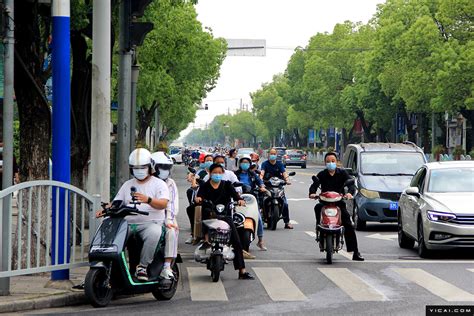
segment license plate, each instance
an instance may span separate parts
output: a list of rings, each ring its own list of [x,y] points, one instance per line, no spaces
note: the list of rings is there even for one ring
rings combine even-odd
[[[299,158],[297,157],[292,157],[291,160],[299,160]]]
[[[389,207],[390,210],[398,210],[398,202],[390,202]]]

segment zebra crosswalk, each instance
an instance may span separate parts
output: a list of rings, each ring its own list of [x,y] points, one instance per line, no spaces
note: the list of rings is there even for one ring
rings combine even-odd
[[[407,293],[424,293],[446,302],[474,302],[474,289],[463,289],[420,268],[388,268],[392,273],[400,278],[399,283],[388,280],[383,280],[384,275],[372,275],[369,283],[366,279],[366,275],[357,269],[333,267],[316,268],[312,277],[318,279],[318,283],[322,283],[327,287],[335,288],[345,293],[347,301],[362,302],[375,302],[399,300],[391,294],[397,292],[403,295],[410,295]],[[306,301],[312,296],[314,289],[292,279],[282,267],[253,267],[252,269],[256,276],[256,281],[262,285],[264,292],[254,295],[265,295],[274,302],[291,302]],[[221,279],[214,284],[210,279],[210,272],[203,267],[187,267],[187,272],[191,301],[229,301],[225,284]],[[474,269],[461,269],[470,277],[470,272],[474,272]],[[405,290],[408,283],[410,291]],[[324,282],[322,278],[326,278],[329,282]],[[397,285],[403,287],[397,289]],[[385,284],[380,286],[377,284]]]

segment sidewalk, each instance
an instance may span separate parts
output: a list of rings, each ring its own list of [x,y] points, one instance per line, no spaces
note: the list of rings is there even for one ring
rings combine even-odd
[[[10,279],[11,285],[11,296],[0,296],[0,313],[7,313],[30,310],[84,304],[86,300],[83,290],[66,289],[62,290],[47,288],[44,287],[51,277],[48,273],[34,275],[13,277]],[[89,267],[82,267],[70,271],[70,279],[75,285],[82,284]]]

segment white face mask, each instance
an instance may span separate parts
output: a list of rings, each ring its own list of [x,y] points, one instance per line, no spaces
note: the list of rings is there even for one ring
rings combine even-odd
[[[165,180],[169,177],[170,173],[170,171],[168,170],[159,169],[159,172],[158,177],[163,180]]]
[[[148,175],[148,168],[139,168],[135,169],[134,167],[133,172],[133,174],[136,179],[140,180],[144,180]]]

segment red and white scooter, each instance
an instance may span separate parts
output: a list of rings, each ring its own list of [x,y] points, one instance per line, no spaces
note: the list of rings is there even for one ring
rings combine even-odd
[[[336,253],[343,248],[344,242],[344,226],[342,225],[341,214],[341,209],[335,204],[343,199],[344,195],[337,192],[328,191],[322,193],[316,197],[323,206],[321,212],[320,224],[317,225],[316,232],[316,240],[319,244],[320,252],[326,252],[326,260],[328,264],[332,263],[333,254]],[[354,184],[354,180],[352,179],[345,182],[345,188]]]

